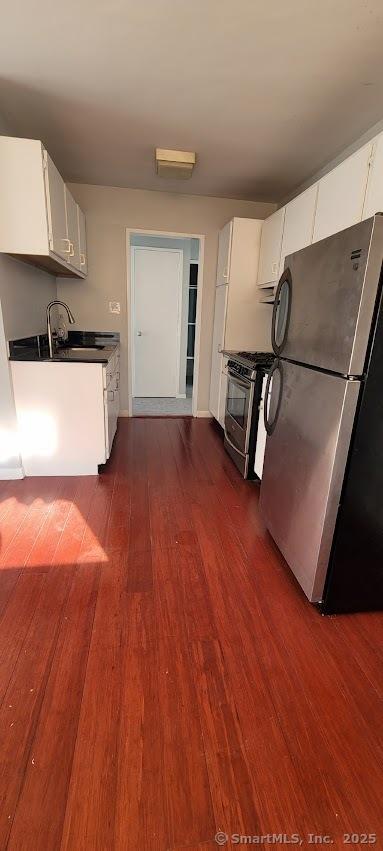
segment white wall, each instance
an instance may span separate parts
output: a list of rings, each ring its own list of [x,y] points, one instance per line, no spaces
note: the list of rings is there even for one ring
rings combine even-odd
[[[32,266],[10,257],[0,254],[0,298],[2,305],[5,336],[7,340],[11,340],[46,332],[46,307],[50,300],[56,297],[57,290],[56,281],[54,277]]]
[[[86,214],[88,247],[88,276],[86,280],[58,279],[58,296],[68,303],[75,315],[77,329],[118,331],[121,335],[121,402],[123,410],[128,408],[127,370],[128,330],[126,299],[126,228],[142,230],[162,230],[172,233],[205,234],[204,281],[202,315],[199,390],[197,404],[199,410],[208,410],[212,333],[219,229],[234,216],[264,218],[275,210],[277,205],[216,198],[120,188],[94,186],[83,184],[70,184],[70,190]],[[120,300],[122,312],[118,315],[108,313],[108,300]]]
[[[178,391],[180,395],[186,394],[186,368],[187,346],[188,316],[189,289],[190,267],[192,244],[192,239],[174,239],[141,234],[132,234],[131,239],[131,245],[147,247],[170,248],[179,249],[183,251],[183,278],[181,316],[180,364],[179,375],[179,384]],[[195,240],[198,246],[199,240]]]
[[[0,255],[0,479],[6,476],[18,477],[21,473],[21,464],[19,456],[10,446],[11,439],[16,437],[16,420],[6,341],[40,333],[45,331],[45,309],[48,302],[56,296],[56,283],[53,277],[35,268],[5,255]]]

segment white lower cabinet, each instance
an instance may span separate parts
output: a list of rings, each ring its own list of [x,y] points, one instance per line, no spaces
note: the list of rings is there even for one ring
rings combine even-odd
[[[109,458],[111,451],[114,438],[117,428],[118,418],[120,407],[120,401],[119,380],[120,376],[119,367],[119,355],[116,354],[112,360],[104,370],[104,383],[105,437],[106,457]]]
[[[225,332],[226,313],[228,290],[228,285],[224,286],[217,286],[215,292],[216,293],[212,349],[211,372],[210,394],[209,405],[210,411],[215,419],[219,420],[222,375],[223,369],[223,360],[222,349],[224,344]]]
[[[226,400],[228,379],[227,370],[227,358],[222,357],[222,366],[219,384],[218,418],[217,418],[222,428],[224,428],[225,422],[225,418]]]
[[[51,476],[90,475],[98,473],[98,465],[105,463],[109,457],[116,431],[119,408],[119,358],[116,352],[108,364],[96,363],[11,361],[11,368],[18,426],[20,451],[25,476]]]

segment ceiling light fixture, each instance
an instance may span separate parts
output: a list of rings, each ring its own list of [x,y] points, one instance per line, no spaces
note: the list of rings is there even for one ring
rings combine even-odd
[[[164,178],[187,179],[191,177],[196,160],[196,154],[191,152],[156,148],[155,155],[157,175]]]

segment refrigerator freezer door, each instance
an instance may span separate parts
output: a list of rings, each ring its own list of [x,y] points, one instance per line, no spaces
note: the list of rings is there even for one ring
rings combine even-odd
[[[281,360],[279,364],[281,380],[272,384],[270,412],[279,410],[273,431],[267,438],[263,476],[261,486],[260,505],[267,527],[309,599],[315,603],[321,600],[327,570],[360,386],[360,381],[351,381]],[[281,394],[280,403],[274,398],[275,394]]]
[[[282,357],[344,375],[363,375],[383,258],[383,215],[371,218],[287,257],[285,263],[286,268],[277,291],[273,314],[273,346],[275,353]],[[290,287],[286,279],[286,269],[290,270]]]

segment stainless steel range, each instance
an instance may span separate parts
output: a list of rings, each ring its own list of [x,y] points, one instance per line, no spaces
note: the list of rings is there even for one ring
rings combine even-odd
[[[227,370],[228,374],[228,380],[225,413],[225,435],[224,444],[226,449],[244,478],[258,478],[254,468],[254,462],[257,443],[259,419],[259,412],[262,402],[262,394],[265,376],[269,371],[272,365],[274,357],[272,353],[258,352],[243,352],[223,351],[228,360]],[[263,429],[262,419],[260,424]]]

